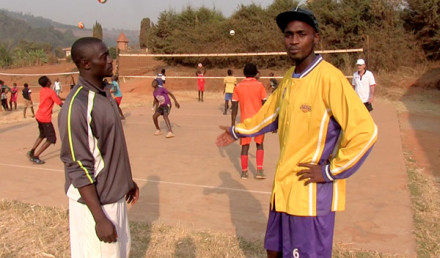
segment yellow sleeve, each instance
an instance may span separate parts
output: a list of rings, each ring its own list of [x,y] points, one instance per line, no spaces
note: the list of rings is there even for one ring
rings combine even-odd
[[[278,129],[278,118],[280,107],[280,99],[283,93],[287,83],[287,81],[291,75],[294,68],[293,66],[286,74],[280,85],[269,97],[261,108],[253,117],[246,119],[241,123],[234,126],[230,128],[230,133],[235,139],[247,137],[252,137],[276,130]]]
[[[329,76],[327,83],[324,83],[323,94],[324,101],[329,108],[331,113],[337,122],[341,127],[341,139],[337,150],[331,159],[329,164],[324,167],[326,179],[331,181],[335,179],[347,178],[356,171],[367,157],[377,139],[377,128],[370,114],[361,101],[346,78],[338,71],[340,75],[335,75]]]

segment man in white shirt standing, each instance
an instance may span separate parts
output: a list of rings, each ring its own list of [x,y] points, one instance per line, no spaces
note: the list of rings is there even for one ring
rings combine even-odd
[[[374,92],[376,84],[374,76],[372,72],[366,69],[366,65],[364,59],[358,59],[356,63],[357,69],[358,71],[353,74],[352,84],[356,92],[368,110],[371,111],[373,110],[372,104],[374,97]]]
[[[61,89],[61,84],[59,80],[59,78],[56,78],[55,82],[54,83],[54,89],[56,93],[56,94],[59,98],[60,95]]]

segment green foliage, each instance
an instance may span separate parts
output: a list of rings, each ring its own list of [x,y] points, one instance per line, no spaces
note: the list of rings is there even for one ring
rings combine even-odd
[[[375,70],[396,70],[400,65],[419,62],[423,57],[414,36],[406,31],[402,17],[404,0],[314,0],[304,7],[310,9],[315,13],[320,25],[321,41],[316,50],[359,48],[364,48],[364,53],[340,54],[329,54],[324,57],[343,70],[352,71],[356,59],[361,57],[367,59],[368,65]],[[162,12],[159,17],[158,22],[150,27],[147,37],[149,49],[155,53],[204,53],[273,52],[284,51],[282,34],[276,24],[275,19],[276,15],[297,6],[299,2],[290,0],[274,0],[272,4],[266,8],[253,4],[246,6],[242,5],[231,17],[226,19],[219,12],[205,8],[195,9],[189,7],[180,13],[169,11]],[[269,67],[290,65],[286,57],[266,56],[268,57],[206,58],[164,58],[168,62],[173,64],[192,65],[202,61],[205,65],[228,66],[241,66],[245,62],[254,61],[261,67]],[[235,30],[235,36],[228,35],[231,29]],[[439,4],[440,0],[431,0]],[[436,44],[437,50],[440,44]]]
[[[421,42],[423,50],[428,58],[432,60],[440,60],[440,0],[407,0],[407,5],[402,16],[405,22],[405,27],[416,36],[417,40]]]
[[[93,27],[93,37],[97,38],[102,40],[103,38],[103,32],[101,24],[96,21],[95,25]]]
[[[0,67],[2,68],[6,68],[8,67],[13,63],[12,56],[10,49],[4,43],[0,43]]]
[[[311,3],[309,7],[314,11],[320,24],[321,46],[318,48],[327,49],[337,49],[360,48],[364,48],[364,53],[360,54],[355,54],[348,57],[345,55],[334,55],[325,57],[343,70],[349,70],[353,66],[355,58],[363,58],[367,59],[368,65],[376,70],[394,70],[399,66],[409,62],[414,63],[420,57],[417,48],[414,44],[414,37],[406,32],[403,26],[403,22],[400,17],[401,11],[401,1],[372,0],[344,0],[340,1],[324,0],[316,0]]]
[[[114,47],[109,47],[109,52],[110,56],[114,59],[116,59],[117,55],[117,49]]]
[[[37,65],[57,62],[57,57],[64,57],[64,53],[60,48],[71,44],[75,38],[71,30],[67,30],[63,32],[56,30],[44,18],[36,19],[31,19],[33,23],[29,25],[24,19],[19,19],[20,15],[4,11],[0,11],[0,67],[4,68]],[[29,19],[33,18],[29,16],[23,16]]]
[[[0,67],[4,68],[40,65],[47,63],[53,63],[57,62],[57,57],[55,53],[59,53],[60,55],[61,49],[56,50],[47,44],[41,44],[30,42],[24,41],[20,41],[14,46],[9,46],[4,43],[0,43]]]
[[[38,44],[30,42],[24,41],[20,41],[14,49],[12,57],[13,59],[13,66],[20,66],[18,67],[25,66],[40,65],[48,63],[50,55],[52,51],[51,45],[43,44]]]
[[[149,18],[143,18],[141,22],[140,32],[139,37],[139,44],[140,48],[147,48],[148,46],[148,39],[149,31],[151,27],[151,22]]]

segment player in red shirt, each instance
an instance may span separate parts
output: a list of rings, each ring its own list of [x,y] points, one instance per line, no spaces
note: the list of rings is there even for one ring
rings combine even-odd
[[[238,111],[238,104],[240,104],[240,116],[241,122],[257,113],[266,100],[266,91],[264,85],[256,79],[258,72],[256,65],[252,63],[247,63],[245,66],[243,71],[246,78],[239,83],[234,90],[232,100],[232,112],[231,116],[232,122],[232,126],[235,126],[236,118]],[[263,166],[264,150],[263,146],[264,134],[253,138],[257,147],[256,157],[257,167],[257,173],[255,178],[259,179],[263,179],[267,177],[263,174]],[[249,145],[251,141],[251,138],[243,138],[239,140],[242,146],[241,157],[242,172],[241,179],[248,179],[248,155]]]
[[[201,70],[196,72],[198,79],[198,100],[199,102],[203,102],[203,98],[205,86],[205,82],[204,75]]]
[[[33,147],[27,154],[32,162],[36,164],[44,164],[45,162],[39,158],[42,152],[47,149],[50,145],[56,143],[56,136],[55,131],[53,125],[51,121],[52,117],[52,113],[54,102],[60,106],[63,104],[61,100],[57,95],[55,91],[50,88],[51,84],[50,79],[46,76],[41,76],[38,81],[41,87],[42,87],[39,94],[39,98],[40,104],[35,116],[38,123],[39,135]],[[47,141],[43,143],[43,144],[37,152],[36,150],[37,148],[45,137]]]

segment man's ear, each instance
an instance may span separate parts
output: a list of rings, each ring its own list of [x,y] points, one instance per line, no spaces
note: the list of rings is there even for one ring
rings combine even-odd
[[[317,46],[318,46],[318,45],[320,41],[320,35],[317,31],[314,35],[314,45]]]
[[[82,59],[81,62],[82,65],[85,70],[89,70],[90,68],[90,62],[86,59]]]

